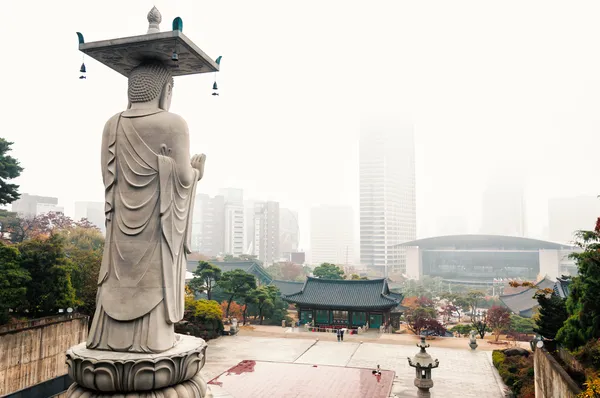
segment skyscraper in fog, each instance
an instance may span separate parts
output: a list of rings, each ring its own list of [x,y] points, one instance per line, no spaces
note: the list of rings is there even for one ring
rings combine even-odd
[[[284,208],[280,208],[279,213],[279,250],[283,258],[290,258],[291,254],[298,250],[299,240],[299,230],[298,213],[292,210]]]
[[[244,226],[244,214],[243,190],[234,188],[224,188],[219,191],[219,194],[224,197],[224,253],[238,256],[244,253],[244,235],[245,231]]]
[[[574,241],[574,232],[581,230],[593,230],[597,219],[600,215],[600,200],[594,196],[578,196],[580,197],[560,198],[550,199],[548,205],[548,218],[549,220],[548,235],[549,240],[562,243],[570,243]]]
[[[272,265],[275,261],[279,261],[280,256],[279,245],[279,202],[266,201],[268,202],[254,202],[254,231],[253,250],[252,254],[256,255],[263,263],[266,267]]]
[[[414,135],[411,127],[381,121],[373,122],[361,123],[361,131],[359,151],[360,221],[360,253],[361,263],[382,276],[392,272],[405,272],[406,264],[406,250],[396,245],[416,239],[416,203]]]
[[[521,237],[526,236],[525,212],[525,198],[523,184],[519,176],[516,171],[511,173],[506,170],[502,170],[491,178],[483,194],[482,207],[481,234],[501,235]]]
[[[311,208],[310,219],[310,262],[314,265],[319,265],[326,262],[338,265],[348,265],[354,263],[354,212],[351,206],[323,206]]]
[[[206,194],[196,194],[192,224],[191,246],[193,251],[202,253],[207,256],[216,256],[224,253],[224,240],[225,200],[223,196],[219,195],[212,198]]]

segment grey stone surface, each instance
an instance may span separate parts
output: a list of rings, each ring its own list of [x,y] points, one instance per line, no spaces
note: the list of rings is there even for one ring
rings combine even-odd
[[[103,132],[101,159],[105,191],[106,239],[98,283],[97,307],[87,341],[87,348],[115,351],[153,353],[168,350],[175,344],[174,324],[183,318],[185,286],[186,257],[190,250],[191,223],[196,184],[202,177],[205,155],[196,155],[190,159],[189,148],[189,134],[185,120],[169,111],[173,87],[173,79],[168,70],[160,63],[152,62],[137,66],[129,77],[129,109],[114,116],[107,123]]]
[[[206,365],[201,372],[207,381],[213,378],[245,359],[286,362],[309,363],[324,365],[344,366],[375,369],[378,364],[384,369],[397,372],[392,392],[392,397],[417,397],[417,389],[414,385],[415,370],[410,367],[406,358],[414,355],[417,349],[414,345],[402,345],[382,344],[365,342],[361,344],[348,342],[338,343],[334,341],[320,341],[314,345],[316,340],[283,338],[261,338],[239,335],[231,338],[225,337],[208,342]],[[440,366],[433,371],[434,386],[430,391],[433,398],[499,398],[504,397],[503,386],[491,362],[491,352],[477,351],[473,352],[467,346],[463,349],[436,348],[434,341],[427,351],[440,361]]]
[[[124,392],[156,390],[181,383],[194,377],[204,365],[205,360],[206,342],[201,339],[190,336],[179,336],[178,342],[172,349],[158,354],[136,353],[127,353],[89,349],[82,343],[69,349],[66,353],[69,376],[82,388],[107,392]]]
[[[236,365],[243,360],[257,360],[279,362],[287,362],[291,363],[298,359],[315,344],[315,340],[303,339],[289,339],[252,337],[236,335],[229,337],[229,336],[209,341],[206,356],[206,363],[201,373],[208,382],[226,370]]]
[[[219,71],[219,65],[213,60],[180,31],[168,31],[116,39],[106,40],[80,44],[79,50],[122,75],[128,77],[131,72],[145,57],[150,56],[163,62],[168,66],[173,76],[178,76]],[[177,63],[171,60],[173,51],[177,51],[178,57]]]
[[[342,342],[320,341],[318,343],[296,360],[293,362],[320,365],[346,366],[353,355],[359,348],[361,344],[359,343]]]
[[[66,394],[66,398],[107,398],[112,397],[125,398],[197,398],[201,397],[206,398],[214,398],[204,379],[198,374],[192,378],[179,384],[151,391],[145,391],[127,393],[126,395],[122,394],[104,393],[82,387],[75,383],[70,386]]]

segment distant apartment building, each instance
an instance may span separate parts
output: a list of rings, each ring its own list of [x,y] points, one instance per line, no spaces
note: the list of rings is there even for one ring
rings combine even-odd
[[[23,193],[18,200],[12,203],[11,208],[12,212],[15,212],[24,217],[33,217],[51,212],[64,213],[64,207],[58,205],[58,198],[52,197],[46,197],[24,193]]]
[[[245,223],[244,212],[243,189],[227,188],[220,190],[220,194],[224,199],[224,253],[238,256],[244,253],[244,243]]]
[[[207,256],[216,256],[225,253],[225,196],[219,195],[212,197],[206,194],[196,194],[192,223],[191,247],[193,251],[201,253]]]
[[[318,265],[325,262],[340,265],[346,265],[353,262],[354,256],[354,212],[351,206],[319,206],[311,209],[310,220],[310,263],[314,265]]]
[[[289,259],[288,261],[292,262],[294,264],[304,265],[306,261],[306,257],[305,252],[293,252],[291,253],[290,254]]]
[[[416,200],[414,136],[412,127],[374,120],[361,124],[361,131],[359,149],[360,240],[360,254],[361,264],[374,274],[386,276],[390,273],[404,273],[406,269],[406,249],[399,244],[416,239]]]
[[[291,254],[292,253],[298,250],[300,232],[299,230],[298,213],[292,210],[284,208],[281,208],[279,214],[279,248],[282,258],[289,259]]]
[[[569,243],[574,241],[576,231],[583,230],[593,230],[597,219],[600,215],[600,200],[594,196],[580,196],[576,197],[554,198],[549,200],[548,205],[548,237],[550,241],[561,243]]]
[[[267,201],[265,202],[254,202],[254,237],[252,246],[253,250],[251,254],[256,255],[259,260],[267,267],[280,259],[279,240],[279,202]]]
[[[105,232],[105,217],[104,208],[105,204],[102,202],[75,202],[75,220],[78,221],[84,218],[97,227],[103,232]]]
[[[254,216],[254,207],[255,201],[244,201],[244,254],[252,254],[254,251],[254,237],[255,233]]]

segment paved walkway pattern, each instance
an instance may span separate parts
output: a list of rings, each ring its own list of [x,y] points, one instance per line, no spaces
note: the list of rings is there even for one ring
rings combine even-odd
[[[416,388],[413,383],[415,370],[408,365],[407,357],[418,353],[417,346],[381,344],[372,342],[349,342],[321,341],[309,339],[293,339],[269,337],[238,336],[224,337],[208,342],[206,364],[202,372],[207,382],[244,360],[264,361],[363,368],[373,369],[379,364],[383,369],[396,371],[396,376],[391,397],[416,397]],[[432,371],[434,386],[431,392],[433,398],[473,398],[477,397],[498,398],[504,397],[502,384],[491,362],[491,352],[435,347],[435,340],[427,351],[434,357],[440,360],[440,366]]]

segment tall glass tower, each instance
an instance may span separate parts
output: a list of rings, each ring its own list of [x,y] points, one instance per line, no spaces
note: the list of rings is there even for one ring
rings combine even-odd
[[[378,121],[369,121],[361,123],[361,132],[359,150],[360,217],[360,243],[361,263],[374,273],[387,277],[391,273],[405,273],[406,265],[406,249],[398,247],[399,244],[416,239],[416,204],[414,136],[412,127]]]

